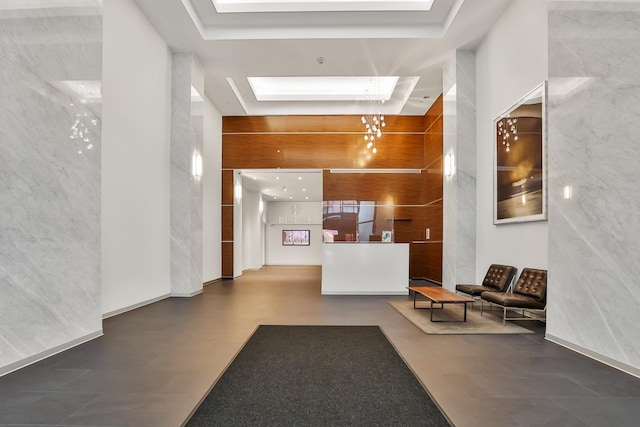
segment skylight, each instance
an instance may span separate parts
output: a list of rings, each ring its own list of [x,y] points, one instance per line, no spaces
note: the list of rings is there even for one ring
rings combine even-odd
[[[398,81],[398,76],[325,76],[321,77],[247,77],[257,101],[347,101],[378,100],[388,101],[391,97]]]
[[[56,8],[93,7],[91,6],[102,5],[102,0],[0,0],[0,10],[26,10],[33,9]]]
[[[319,0],[280,0],[276,1],[270,0],[212,0],[215,7],[218,13],[231,13],[274,12],[325,12],[348,11],[430,11],[434,0]]]

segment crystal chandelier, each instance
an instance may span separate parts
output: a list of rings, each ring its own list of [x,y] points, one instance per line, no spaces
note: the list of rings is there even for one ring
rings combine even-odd
[[[361,116],[361,121],[365,128],[364,140],[367,142],[366,147],[374,153],[377,153],[376,140],[382,136],[382,128],[386,127],[385,118],[381,111],[382,104],[384,104],[384,100],[376,99],[375,98],[371,100],[371,106],[369,114]]]
[[[508,115],[497,122],[497,128],[498,136],[502,136],[502,143],[505,147],[506,152],[510,152],[510,145],[511,141],[518,141],[517,126],[517,118],[512,118]]]

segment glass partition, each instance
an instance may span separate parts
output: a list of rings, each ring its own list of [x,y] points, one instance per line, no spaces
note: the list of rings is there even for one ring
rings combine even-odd
[[[394,243],[394,206],[386,204],[379,204],[374,201],[340,200],[336,201],[323,201],[323,243],[352,242],[371,242]]]

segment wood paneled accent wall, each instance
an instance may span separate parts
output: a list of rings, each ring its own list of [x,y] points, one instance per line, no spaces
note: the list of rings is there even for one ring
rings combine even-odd
[[[234,262],[233,258],[234,224],[234,181],[233,170],[222,170],[222,177],[221,218],[221,228],[222,246],[221,250],[222,264],[221,269],[222,277],[233,277],[233,270]]]
[[[277,116],[223,117],[222,154],[223,180],[222,222],[223,244],[222,276],[233,277],[233,169],[306,169],[323,169],[323,200],[364,200],[395,204],[395,242],[411,243],[410,258],[410,277],[423,277],[441,281],[442,271],[442,153],[443,149],[442,100],[441,95],[425,116],[386,116],[386,131],[377,144],[378,153],[371,155],[366,148],[359,116]],[[418,169],[421,173],[343,174],[329,173],[331,168],[369,168]],[[425,238],[426,228],[430,228],[430,239]]]

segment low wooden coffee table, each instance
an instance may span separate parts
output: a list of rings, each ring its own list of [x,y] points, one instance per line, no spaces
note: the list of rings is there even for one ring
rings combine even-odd
[[[445,304],[457,304],[462,303],[464,307],[464,318],[463,322],[466,322],[467,307],[467,303],[473,303],[475,300],[471,298],[460,295],[438,286],[426,287],[419,287],[411,286],[406,289],[414,292],[414,298],[413,305],[414,309],[417,309],[416,304],[416,300],[417,294],[421,294],[430,301],[430,305],[429,309],[431,310],[430,317],[430,322],[444,322],[447,320],[433,320],[434,304],[440,304],[443,309]]]

